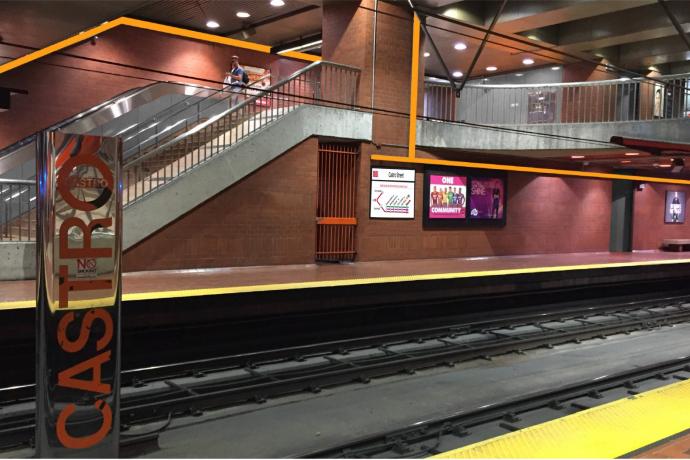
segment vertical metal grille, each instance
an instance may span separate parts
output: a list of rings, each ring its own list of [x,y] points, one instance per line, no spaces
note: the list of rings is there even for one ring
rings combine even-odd
[[[319,144],[318,171],[316,257],[316,261],[353,261],[356,255],[355,246],[357,181],[359,160],[359,150],[357,145],[345,144]]]

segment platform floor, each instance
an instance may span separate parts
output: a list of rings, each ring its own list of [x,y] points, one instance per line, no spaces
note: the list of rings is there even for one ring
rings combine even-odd
[[[650,448],[643,449],[631,458],[690,458],[690,431],[677,436],[673,436],[671,439],[658,443]]]
[[[618,458],[667,438],[687,431],[690,427],[690,380],[675,383],[537,425],[437,455],[432,458]],[[666,454],[672,453],[667,449]]]
[[[606,252],[510,256],[358,262],[350,264],[316,264],[154,271],[131,272],[123,274],[123,300],[140,300],[311,288],[445,279],[522,274],[621,267],[690,263],[690,253],[678,252],[644,251],[631,253],[616,253]],[[35,305],[35,282],[30,280],[0,282],[0,309],[30,308]]]

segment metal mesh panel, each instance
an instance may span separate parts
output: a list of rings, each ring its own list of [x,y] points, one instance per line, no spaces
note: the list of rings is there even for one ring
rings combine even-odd
[[[358,145],[345,144],[319,144],[318,173],[316,259],[320,261],[353,261],[356,255],[355,244],[357,182],[359,159]]]

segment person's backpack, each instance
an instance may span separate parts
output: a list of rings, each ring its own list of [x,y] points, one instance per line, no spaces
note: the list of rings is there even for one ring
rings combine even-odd
[[[247,72],[243,71],[242,74],[242,82],[246,85],[250,82]]]

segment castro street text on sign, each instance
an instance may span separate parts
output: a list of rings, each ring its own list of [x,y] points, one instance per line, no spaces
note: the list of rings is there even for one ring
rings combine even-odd
[[[37,300],[38,329],[37,404],[37,454],[42,457],[110,457],[118,455],[119,421],[119,364],[121,226],[120,145],[117,139],[83,135],[72,135],[53,132],[42,136],[38,153],[38,221],[39,227]]]

